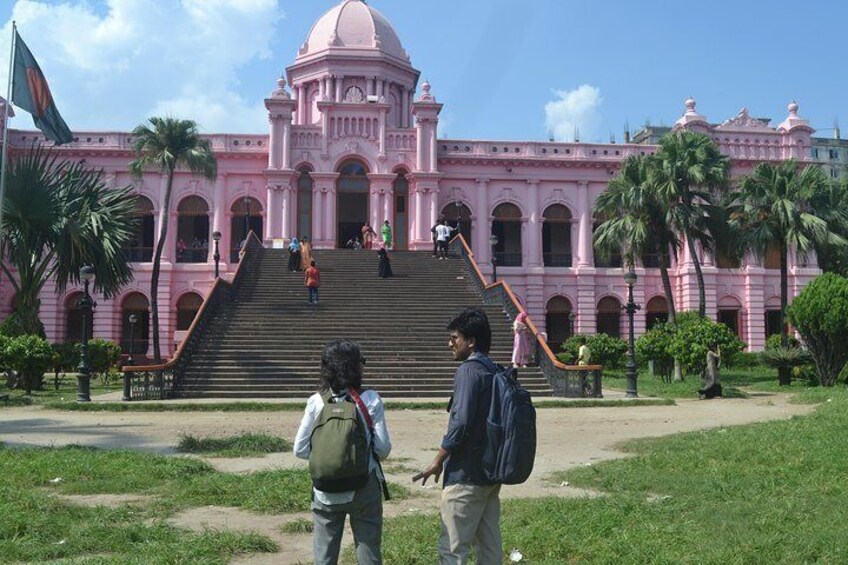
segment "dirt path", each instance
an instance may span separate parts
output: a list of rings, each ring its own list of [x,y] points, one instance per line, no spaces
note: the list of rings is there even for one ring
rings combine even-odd
[[[623,456],[615,447],[620,442],[635,438],[662,436],[680,432],[786,418],[811,412],[814,407],[788,404],[785,394],[764,394],[746,399],[719,399],[711,401],[680,400],[676,406],[654,406],[618,408],[539,409],[538,414],[539,443],[534,475],[526,484],[504,488],[503,497],[580,496],[584,492],[545,481],[552,472]],[[120,447],[172,453],[181,433],[204,437],[236,435],[249,432],[274,434],[293,439],[301,416],[299,412],[199,413],[157,413],[65,412],[22,407],[0,410],[0,441],[12,445],[62,446],[70,443],[112,448]],[[390,480],[410,486],[416,496],[408,500],[386,504],[386,515],[435,511],[438,504],[438,489],[413,486],[410,481],[411,469],[421,468],[431,461],[444,429],[447,415],[442,411],[392,410],[386,416],[394,448],[388,467]],[[278,528],[284,523],[303,516],[263,516],[229,508],[204,507],[190,510],[177,516],[173,522],[188,528],[249,529],[263,533],[276,540],[284,550],[283,554],[249,556],[235,561],[241,564],[310,562],[311,558],[311,536],[304,534],[284,534]],[[237,473],[305,465],[287,453],[258,458],[209,459],[218,470]]]

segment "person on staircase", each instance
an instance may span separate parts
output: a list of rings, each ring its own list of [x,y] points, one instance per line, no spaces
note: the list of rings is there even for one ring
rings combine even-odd
[[[288,247],[290,255],[289,254],[288,269],[291,272],[295,272],[299,270],[300,266],[300,245],[299,241],[297,237],[293,237]]]
[[[373,246],[373,242],[376,236],[376,233],[372,227],[371,228],[370,222],[366,222],[361,229],[362,240],[364,248],[370,250]]]
[[[436,236],[438,245],[439,257],[440,260],[448,258],[448,248],[451,235],[455,228],[449,226],[443,218],[436,227]]]
[[[527,322],[527,313],[522,311],[516,317],[513,324],[514,339],[512,361],[513,367],[527,367],[531,359],[531,332]]]
[[[301,269],[305,271],[312,263],[313,257],[311,244],[309,242],[307,236],[302,236],[300,242],[300,265]]]
[[[389,220],[385,220],[383,225],[381,228],[381,233],[384,246],[388,249],[392,249],[392,229],[390,225]]]
[[[362,377],[365,361],[358,343],[346,340],[335,340],[325,346],[321,360],[321,391],[312,395],[309,399],[294,442],[294,453],[300,459],[316,459],[309,464],[313,477],[312,502],[314,564],[329,565],[338,563],[346,517],[350,516],[350,526],[354,537],[356,560],[361,565],[374,565],[382,563],[381,548],[385,480],[379,462],[387,458],[392,447],[385,419],[385,411],[381,397],[376,391],[362,388]],[[335,479],[333,492],[326,492],[318,488],[314,477],[345,457],[337,457],[337,446],[345,447],[337,434],[351,429],[342,427],[345,420],[335,416],[335,427],[328,424],[327,407],[332,407],[333,412],[358,416],[357,427],[361,428],[366,442],[357,446],[370,452],[363,461],[363,475],[354,477],[356,483],[364,485],[352,490],[344,490],[351,479]]]
[[[385,247],[381,247],[378,253],[379,258],[378,273],[378,277],[383,279],[388,278],[393,276],[393,273],[387,251]]]
[[[316,267],[316,262],[312,260],[309,267],[306,269],[305,276],[305,284],[309,292],[309,300],[310,304],[318,305],[318,290],[321,284],[320,277],[320,270]]]

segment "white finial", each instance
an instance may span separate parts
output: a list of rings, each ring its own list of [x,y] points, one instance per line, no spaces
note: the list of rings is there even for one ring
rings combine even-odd
[[[286,81],[284,77],[280,76],[277,80],[277,89],[273,92],[272,97],[277,98],[289,99],[290,96],[286,89]]]
[[[696,100],[692,97],[691,96],[686,99],[684,103],[687,110],[687,113],[694,113],[695,111],[696,104]]]
[[[419,98],[420,101],[434,101],[435,99],[431,93],[431,86],[429,82],[425,79],[422,85],[422,93]]]
[[[788,110],[791,116],[797,116],[798,112],[799,106],[795,100],[792,100],[788,106],[787,107]]]

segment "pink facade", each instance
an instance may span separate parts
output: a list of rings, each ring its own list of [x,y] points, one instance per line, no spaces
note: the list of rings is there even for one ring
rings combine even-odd
[[[426,81],[418,87],[419,76],[392,27],[374,8],[359,0],[345,0],[316,21],[286,74],[265,102],[269,121],[269,135],[209,135],[220,169],[213,182],[178,171],[170,210],[162,209],[164,178],[151,172],[134,185],[145,200],[143,228],[134,250],[136,279],[114,300],[99,299],[94,318],[94,336],[127,341],[129,312],[143,312],[149,297],[150,255],[163,214],[170,215],[159,293],[163,352],[172,352],[197,302],[211,287],[214,269],[211,232],[221,231],[221,272],[235,269],[231,257],[243,235],[245,222],[261,232],[269,247],[296,235],[307,235],[317,249],[337,247],[355,234],[365,220],[376,228],[389,219],[400,248],[431,249],[431,227],[442,215],[452,221],[458,218],[484,274],[491,274],[490,234],[497,234],[498,276],[510,282],[538,326],[559,338],[569,328],[568,312],[574,312],[574,331],[590,333],[624,327],[619,306],[627,295],[620,266],[601,266],[592,254],[593,204],[626,156],[656,151],[653,145],[438,139],[436,133],[441,107]],[[733,160],[733,176],[749,173],[758,162],[808,157],[813,131],[791,103],[788,117],[775,129],[743,112],[716,126],[698,114],[691,98],[675,127],[708,133]],[[752,258],[731,269],[709,256],[703,256],[709,314],[735,326],[753,350],[764,346],[767,312],[779,309],[779,271]],[[135,182],[129,177],[130,134],[118,132],[77,132],[75,141],[56,150],[64,156],[102,167],[110,183],[123,186]],[[60,296],[48,287],[42,297],[42,317],[51,340],[64,340],[73,332],[73,287]],[[636,319],[636,333],[642,333],[651,316],[660,316],[665,303],[658,269],[640,265],[634,297],[644,307]],[[697,309],[697,285],[691,260],[685,251],[674,262],[671,274],[678,310]],[[791,257],[789,289],[796,293],[819,272],[813,258]],[[42,135],[38,132],[12,130],[9,137],[11,147],[25,148]],[[11,301],[9,282],[0,282],[0,314],[8,313]]]

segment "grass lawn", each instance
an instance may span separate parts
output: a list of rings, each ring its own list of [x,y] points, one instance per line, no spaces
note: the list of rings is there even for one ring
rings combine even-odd
[[[501,514],[505,550],[520,549],[527,563],[741,563],[848,563],[848,540],[843,527],[848,518],[848,442],[843,441],[840,431],[848,427],[848,391],[843,387],[816,390],[818,400],[827,400],[812,415],[789,420],[682,434],[664,438],[629,442],[625,448],[633,458],[606,462],[553,475],[552,480],[605,492],[602,497],[575,499],[547,498],[504,501]],[[428,515],[389,519],[384,532],[384,558],[387,563],[432,563],[437,560],[438,516]]]
[[[10,389],[4,388],[0,389],[0,393],[10,395],[9,405],[42,405],[57,402],[75,402],[77,394],[77,380],[75,375],[69,373],[59,380],[59,389],[55,389],[54,374],[46,373],[44,379],[44,390],[34,390],[31,395],[26,395],[22,389]],[[103,384],[99,379],[92,379],[90,387],[90,393],[92,397],[100,394],[122,390],[122,384],[120,380],[113,380],[107,384]]]
[[[178,452],[201,454],[211,457],[218,457],[227,458],[261,456],[270,453],[275,453],[291,451],[292,445],[290,441],[278,437],[265,434],[245,434],[243,435],[220,438],[200,438],[189,435],[182,435],[176,448]]]
[[[286,513],[309,511],[311,481],[305,469],[268,471],[241,475],[218,472],[202,461],[126,450],[105,450],[83,447],[11,449],[0,446],[0,562],[22,562],[104,556],[100,562],[119,563],[227,563],[235,554],[276,551],[278,547],[267,537],[250,533],[216,532],[190,533],[169,525],[164,520],[180,509],[209,505],[232,506],[264,513]],[[105,507],[90,508],[68,503],[52,494],[143,494],[151,497],[150,503],[123,504],[115,508]],[[392,495],[398,499],[409,496],[409,489],[391,484]]]

